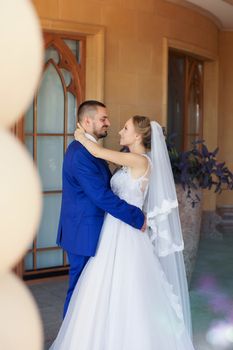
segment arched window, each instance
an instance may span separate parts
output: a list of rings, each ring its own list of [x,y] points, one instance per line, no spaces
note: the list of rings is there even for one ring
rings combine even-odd
[[[176,146],[179,151],[188,149],[192,146],[192,142],[202,138],[203,103],[203,61],[198,59],[176,51],[169,51],[168,88],[168,118],[167,127],[168,135],[176,134],[175,143]]]
[[[36,237],[24,258],[23,265],[23,275],[25,279],[44,274],[56,273],[60,273],[67,270],[67,261],[65,253],[56,245],[56,236],[61,202],[62,184],[62,166],[64,154],[68,145],[73,139],[73,135],[76,124],[77,106],[84,100],[85,92],[85,38],[69,35],[45,33],[44,37],[45,47],[45,58],[43,75],[37,92],[35,95],[33,102],[25,116],[23,126],[23,136],[25,144],[32,156],[36,164],[42,181],[43,193],[43,211],[41,223]]]

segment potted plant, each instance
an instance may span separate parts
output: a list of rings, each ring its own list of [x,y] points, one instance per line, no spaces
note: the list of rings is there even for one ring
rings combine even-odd
[[[188,281],[190,282],[191,277],[194,267],[197,253],[200,236],[202,209],[202,190],[205,189],[212,190],[216,193],[221,193],[223,189],[233,189],[233,174],[227,167],[224,162],[218,162],[216,156],[219,150],[217,147],[213,152],[209,151],[203,140],[197,141],[193,143],[193,147],[187,151],[178,152],[173,142],[174,135],[171,136],[166,138],[166,140],[170,159],[177,191],[177,195],[179,204],[179,209],[185,247],[184,252],[184,257]]]

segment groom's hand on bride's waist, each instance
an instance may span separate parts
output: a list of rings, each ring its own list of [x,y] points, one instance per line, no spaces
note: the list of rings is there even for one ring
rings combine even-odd
[[[147,219],[145,215],[144,223],[141,229],[142,232],[146,232],[145,231],[147,227]]]

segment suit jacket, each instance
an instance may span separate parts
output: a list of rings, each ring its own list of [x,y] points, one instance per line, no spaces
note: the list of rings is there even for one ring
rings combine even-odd
[[[109,213],[115,217],[138,229],[142,227],[144,220],[144,215],[140,209],[122,200],[113,193],[110,187],[110,182],[111,174],[107,164],[104,160],[93,157],[78,141],[73,141],[69,146],[64,157],[62,178],[63,182],[63,188],[61,209],[60,216],[57,239],[57,244],[70,253],[87,256],[94,256],[95,254],[104,218],[105,212]]]

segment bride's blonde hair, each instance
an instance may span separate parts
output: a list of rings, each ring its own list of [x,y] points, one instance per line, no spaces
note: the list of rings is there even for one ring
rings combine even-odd
[[[132,117],[132,119],[136,132],[142,135],[142,143],[145,148],[149,150],[151,149],[151,130],[150,119],[148,118],[149,117],[136,115]]]

